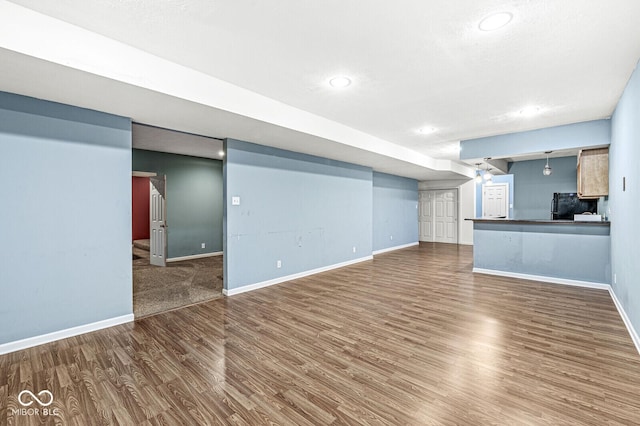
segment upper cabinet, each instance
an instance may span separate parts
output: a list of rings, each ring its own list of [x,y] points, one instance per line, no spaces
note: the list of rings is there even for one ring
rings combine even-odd
[[[597,149],[589,149],[581,150],[578,156],[577,175],[577,180],[578,194],[579,198],[598,198],[604,196],[608,196],[609,190],[609,162],[608,158],[609,148],[599,148]]]

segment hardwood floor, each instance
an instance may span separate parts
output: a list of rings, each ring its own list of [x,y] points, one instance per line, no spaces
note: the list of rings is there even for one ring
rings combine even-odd
[[[417,247],[381,255],[370,261],[259,290],[153,316],[128,324],[5,355],[0,357],[0,423],[13,424],[193,424],[283,424],[290,425],[337,424],[441,425],[640,424],[640,358],[607,292],[603,291],[473,274],[471,247],[425,243]],[[19,415],[18,393],[26,389],[36,392],[47,389],[52,392],[58,416]]]

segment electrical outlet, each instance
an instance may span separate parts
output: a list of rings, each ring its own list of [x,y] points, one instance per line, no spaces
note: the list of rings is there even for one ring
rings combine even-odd
[[[282,263],[281,260],[277,260],[276,265],[277,268],[281,268],[282,267]]]
[[[201,247],[202,249],[206,248],[206,244],[205,243],[201,243]]]
[[[352,249],[353,253],[356,253],[356,248],[354,245]]]
[[[390,239],[391,240],[393,240],[393,236],[391,234]]]

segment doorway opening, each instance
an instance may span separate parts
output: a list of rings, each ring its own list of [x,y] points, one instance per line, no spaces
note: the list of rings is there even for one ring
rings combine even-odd
[[[137,319],[178,308],[222,297],[223,279],[222,227],[222,163],[220,159],[204,158],[149,149],[148,141],[152,140],[160,149],[168,142],[185,141],[185,145],[193,147],[195,143],[203,140],[209,143],[211,139],[153,127],[137,124],[133,125],[132,222],[133,312]]]

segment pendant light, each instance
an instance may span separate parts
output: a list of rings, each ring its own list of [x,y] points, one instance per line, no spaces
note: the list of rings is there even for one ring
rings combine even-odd
[[[476,164],[476,168],[475,177],[474,179],[476,183],[482,183],[483,178],[482,176],[482,172],[480,169],[480,167],[481,163],[474,163]]]
[[[490,172],[489,164],[487,163],[486,171],[485,172],[483,176],[483,179],[488,182],[491,182],[492,180],[493,175]],[[488,157],[486,159],[485,157],[485,162],[487,162],[492,158]]]
[[[487,167],[486,171],[485,172],[483,177],[486,182],[492,182],[492,178],[493,176],[490,171],[491,169]]]
[[[546,176],[550,176],[552,173],[552,169],[549,165],[549,154],[553,152],[551,151],[546,151],[545,153],[547,156],[547,161],[545,166],[543,170],[543,175]]]

